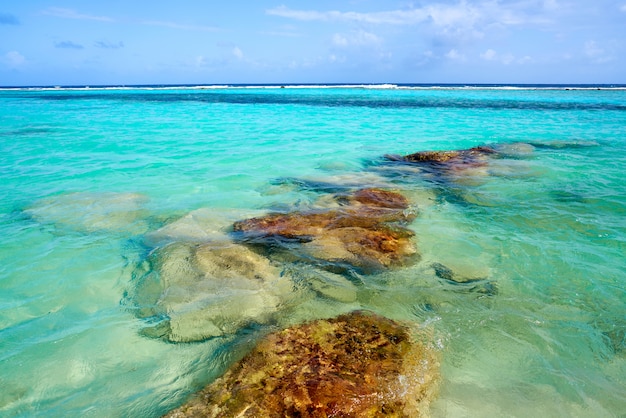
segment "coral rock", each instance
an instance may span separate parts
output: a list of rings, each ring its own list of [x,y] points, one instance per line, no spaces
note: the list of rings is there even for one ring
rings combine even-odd
[[[465,150],[441,151],[424,151],[404,156],[403,159],[408,162],[444,163],[455,162],[468,162],[472,160],[478,159],[484,156],[497,153],[497,151],[491,147],[481,146],[479,147],[475,147]]]
[[[399,209],[406,209],[409,207],[409,203],[406,197],[396,192],[380,189],[368,188],[366,189],[360,189],[354,193],[353,198],[360,203],[367,205],[377,206],[386,208]]]
[[[302,248],[309,254],[317,258],[335,262],[345,262],[368,271],[400,265],[410,257],[416,255],[417,252],[411,240],[412,233],[407,230],[394,230],[385,228],[371,229],[356,227],[346,227],[328,231],[324,234],[308,243],[303,244]]]
[[[149,259],[150,268],[143,276],[138,278],[136,285],[129,293],[128,298],[135,307],[137,315],[156,325],[143,329],[145,335],[162,338],[172,342],[185,342],[198,341],[233,333],[250,322],[265,323],[279,309],[280,305],[292,292],[292,282],[265,258],[238,244],[228,243],[195,245],[183,243],[174,243],[157,250]]]
[[[170,418],[195,417],[377,417],[383,416],[402,417],[421,417],[427,415],[429,403],[435,393],[438,379],[438,363],[435,350],[427,344],[414,340],[408,328],[372,313],[357,311],[334,319],[317,321],[271,334],[261,341],[256,348],[226,373],[204,389],[185,405],[166,416]]]
[[[269,214],[265,216],[236,222],[233,226],[233,230],[243,242],[272,246],[282,243],[291,251],[300,252],[302,256],[315,258],[336,263],[346,263],[362,269],[379,269],[402,264],[417,253],[411,239],[414,233],[401,225],[414,219],[414,213],[410,211],[407,199],[398,193],[379,189],[362,189],[351,195],[339,197],[348,203],[339,208],[280,214]],[[294,247],[294,243],[301,244],[298,248]]]

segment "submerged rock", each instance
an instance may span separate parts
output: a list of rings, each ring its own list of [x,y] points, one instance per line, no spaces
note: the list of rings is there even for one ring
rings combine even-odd
[[[313,258],[339,264],[347,264],[367,271],[380,269],[403,264],[417,253],[411,239],[413,232],[402,226],[414,218],[414,213],[410,210],[408,200],[398,193],[379,189],[362,189],[352,194],[336,196],[345,205],[337,208],[288,213],[284,214],[276,213],[237,222],[232,226],[236,236],[244,242],[251,244],[259,244],[272,248],[278,247],[305,258]]]
[[[597,141],[589,140],[546,140],[544,141],[531,141],[530,144],[537,148],[552,149],[556,150],[563,149],[570,149],[583,148],[596,147],[601,145]]]
[[[533,154],[535,150],[534,146],[528,143],[522,142],[515,142],[513,143],[506,143],[498,144],[494,147],[499,154],[509,157],[519,158],[528,156]]]
[[[419,152],[401,157],[401,161],[412,164],[418,164],[424,171],[424,172],[437,177],[442,176],[459,183],[465,181],[471,177],[483,177],[487,175],[488,158],[497,153],[495,149],[491,147],[482,146],[472,148],[465,150],[441,151],[427,151]]]
[[[135,287],[129,294],[129,298],[139,317],[147,319],[150,325],[143,330],[143,334],[176,342],[201,341],[210,338],[234,333],[249,323],[263,323],[268,321],[292,291],[292,283],[290,279],[281,275],[280,270],[266,259],[244,246],[232,243],[189,244],[183,243],[174,243],[155,251],[149,258],[144,275],[139,278]]]
[[[519,159],[533,154],[535,148],[532,144],[519,142],[517,143],[510,143],[496,144],[492,146],[479,146],[463,150],[422,151],[403,156],[399,155],[386,155],[385,160],[389,162],[402,163],[406,165],[402,171],[407,173],[422,174],[455,175],[464,175],[489,174],[487,168],[493,160],[498,158]]]
[[[259,343],[256,348],[226,373],[199,393],[185,405],[169,413],[168,418],[197,417],[393,417],[422,417],[428,414],[429,403],[436,393],[439,366],[435,350],[426,344],[415,340],[408,328],[372,313],[357,311],[333,319],[317,321],[270,334]]]
[[[342,275],[323,270],[306,264],[296,264],[287,268],[286,272],[293,278],[294,282],[298,282],[314,291],[322,297],[345,303],[351,303],[356,301],[358,290],[357,286],[348,279]]]
[[[480,146],[462,150],[430,151],[423,151],[402,156],[398,155],[386,155],[385,160],[380,163],[379,171],[398,180],[413,183],[421,181],[425,182],[427,187],[435,185],[438,196],[448,201],[464,204],[468,203],[486,206],[497,204],[489,193],[484,193],[479,186],[483,186],[488,183],[491,177],[522,177],[534,175],[527,162],[521,161],[533,153],[534,147],[526,143],[509,143],[490,146]]]
[[[275,186],[294,186],[301,190],[305,190],[323,193],[335,193],[348,192],[352,190],[366,187],[373,188],[390,187],[389,183],[387,179],[374,173],[360,172],[340,174],[327,177],[315,178],[304,178],[284,177],[273,180],[271,184]]]
[[[460,290],[482,294],[489,296],[497,295],[497,284],[494,282],[489,280],[485,277],[472,277],[461,275],[451,268],[438,262],[436,262],[431,264],[436,276],[450,284],[460,287],[457,289]]]
[[[482,162],[484,157],[492,154],[496,154],[497,152],[494,148],[485,146],[480,146],[464,150],[442,151],[424,151],[411,154],[402,157],[402,160],[409,162],[438,163],[461,163],[465,164],[478,163]]]
[[[152,247],[161,246],[173,242],[184,242],[197,243],[213,241],[222,241],[227,239],[229,229],[234,221],[244,216],[253,216],[253,211],[244,211],[236,209],[210,208],[201,208],[190,212],[176,220],[144,235],[143,241],[147,246]]]
[[[396,209],[403,210],[409,208],[409,202],[406,197],[399,193],[387,190],[367,188],[358,190],[350,197],[355,201],[367,206],[372,206],[391,209]]]
[[[77,192],[56,195],[36,201],[35,203],[24,211],[28,215],[40,223],[53,224],[57,227],[85,233],[102,232],[125,232],[134,234],[144,232],[147,228],[146,220],[148,213],[144,206],[148,198],[140,193],[87,192]]]
[[[409,262],[413,256],[417,255],[417,251],[411,239],[413,234],[410,230],[397,228],[392,229],[379,225],[371,228],[355,227],[345,227],[327,230],[309,242],[303,243],[300,247],[304,253],[315,258],[338,264],[348,264],[366,272],[370,272],[403,265]]]
[[[417,176],[440,185],[455,186],[464,186],[481,184],[489,174],[489,160],[493,157],[499,155],[497,150],[493,147],[481,146],[463,150],[435,151],[423,151],[403,156],[393,155],[386,155],[383,165],[383,171],[390,176],[403,178],[410,182]]]

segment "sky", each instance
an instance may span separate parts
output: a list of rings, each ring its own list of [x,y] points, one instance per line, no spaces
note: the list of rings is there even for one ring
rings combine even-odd
[[[290,0],[182,0],[172,1],[122,0],[93,1],[69,0],[0,0],[0,86],[59,85],[213,84],[262,83],[503,83],[518,84],[559,83],[566,84],[587,83],[626,84],[626,0],[435,0],[413,1],[351,0],[316,1]]]

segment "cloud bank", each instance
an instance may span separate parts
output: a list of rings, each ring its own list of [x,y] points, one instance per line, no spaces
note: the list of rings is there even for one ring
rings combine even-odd
[[[303,21],[339,21],[383,25],[415,25],[423,23],[429,23],[435,26],[444,27],[458,26],[463,27],[474,26],[480,23],[485,24],[518,25],[528,23],[538,24],[547,23],[551,20],[544,17],[542,11],[554,8],[555,0],[537,1],[527,0],[523,1],[501,3],[496,1],[469,2],[465,1],[460,1],[454,4],[433,3],[417,8],[372,12],[297,10],[282,6],[267,10],[265,14]]]

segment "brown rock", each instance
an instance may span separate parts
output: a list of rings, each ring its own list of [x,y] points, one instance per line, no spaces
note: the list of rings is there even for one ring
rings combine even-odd
[[[367,270],[376,270],[401,265],[410,257],[416,255],[416,250],[411,240],[412,232],[406,229],[396,230],[382,227],[378,229],[369,229],[358,227],[346,227],[328,231],[310,242],[302,245],[304,249],[309,254],[317,258],[335,262],[345,262]]]
[[[357,190],[352,197],[361,204],[381,207],[395,209],[406,209],[409,207],[409,203],[405,196],[399,193],[387,190],[371,188]]]
[[[440,163],[447,162],[453,159],[457,159],[461,156],[461,152],[457,151],[424,151],[404,156],[403,159],[410,162],[423,162]]]
[[[495,149],[485,146],[479,146],[464,150],[440,151],[424,151],[404,156],[403,160],[408,162],[425,163],[470,163],[473,161],[478,160],[488,155],[498,153]]]
[[[311,417],[421,417],[427,415],[429,403],[436,391],[439,364],[434,349],[414,339],[407,328],[395,322],[371,313],[357,311],[334,319],[317,321],[271,334],[261,341],[257,347],[224,375],[208,386],[185,405],[169,413],[166,417]]]
[[[320,234],[323,230],[333,224],[337,224],[341,219],[340,212],[332,211],[314,212],[294,212],[286,214],[270,214],[260,217],[252,218],[235,222],[232,229],[236,232],[242,232],[249,235],[264,236],[281,236],[287,238],[301,238],[303,239]]]
[[[485,146],[481,146],[463,150],[439,151],[423,151],[401,157],[386,157],[391,161],[403,162],[402,173],[411,174],[407,169],[419,169],[415,174],[421,175],[432,181],[444,183],[451,183],[462,186],[474,186],[482,184],[490,174],[489,165],[492,156],[499,153],[496,149]],[[465,200],[465,196],[458,196]]]
[[[332,209],[282,214],[270,214],[237,222],[233,226],[233,230],[241,236],[242,240],[259,244],[275,245],[277,240],[288,242],[290,250],[300,251],[305,256],[338,263],[347,263],[360,268],[373,269],[385,268],[401,264],[417,253],[411,239],[414,233],[401,225],[413,219],[415,215],[409,209],[408,199],[398,193],[380,189],[362,189],[349,196],[340,196],[348,205]],[[293,247],[294,242],[302,244],[298,249]]]

